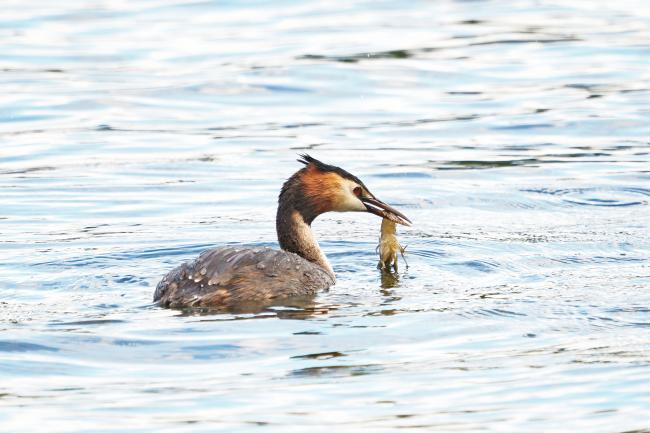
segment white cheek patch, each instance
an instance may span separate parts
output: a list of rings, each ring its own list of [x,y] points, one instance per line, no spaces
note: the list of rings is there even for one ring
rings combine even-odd
[[[340,199],[337,202],[336,208],[334,210],[339,212],[354,211],[366,211],[366,207],[357,196],[353,192],[354,188],[359,187],[356,183],[346,179],[341,183],[341,192],[339,196]]]

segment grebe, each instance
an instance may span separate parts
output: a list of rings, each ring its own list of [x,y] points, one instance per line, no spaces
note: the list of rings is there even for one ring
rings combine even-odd
[[[369,212],[403,225],[410,225],[410,220],[397,210],[377,199],[357,177],[338,167],[323,163],[304,153],[298,161],[306,165],[285,182],[280,192],[276,220],[276,229],[281,250],[262,248],[234,246],[224,246],[204,251],[194,261],[180,265],[168,273],[157,285],[153,301],[170,308],[195,307],[234,309],[247,305],[276,303],[286,299],[309,296],[334,284],[335,276],[332,268],[313,235],[311,228],[312,221],[319,215],[328,211],[345,212],[352,211]]]

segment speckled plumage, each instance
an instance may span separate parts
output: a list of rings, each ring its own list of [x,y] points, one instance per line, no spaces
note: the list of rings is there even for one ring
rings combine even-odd
[[[182,264],[167,274],[158,284],[154,296],[154,301],[159,302],[161,306],[173,308],[188,307],[231,308],[247,304],[269,304],[279,300],[299,296],[311,295],[334,284],[334,279],[325,269],[293,253],[265,248],[255,248],[227,246],[204,251],[195,261]]]

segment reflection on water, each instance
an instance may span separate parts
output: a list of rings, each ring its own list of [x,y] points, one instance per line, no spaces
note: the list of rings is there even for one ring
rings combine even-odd
[[[273,431],[392,431],[405,428],[433,431],[649,432],[650,272],[649,40],[648,7],[639,0],[612,3],[535,1],[339,2],[185,2],[178,0],[139,2],[9,2],[0,15],[0,331],[0,431],[17,432],[139,431],[144,432],[248,431],[260,426]],[[381,222],[372,215],[333,214],[319,218],[313,225],[339,279],[336,286],[312,299],[222,314],[211,311],[169,311],[150,304],[154,286],[168,270],[213,245],[275,246],[275,202],[281,184],[298,166],[295,154],[306,150],[359,176],[380,198],[404,210],[415,226],[398,231],[410,266],[393,273],[377,271],[375,248]]]
[[[393,272],[386,270],[380,270],[381,282],[380,286],[384,295],[390,292],[386,289],[391,289],[399,286],[400,277],[398,272]]]

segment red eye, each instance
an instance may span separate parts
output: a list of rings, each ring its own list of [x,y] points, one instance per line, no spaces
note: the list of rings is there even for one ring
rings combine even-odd
[[[353,193],[358,197],[361,197],[362,192],[362,188],[358,186],[353,189]]]

